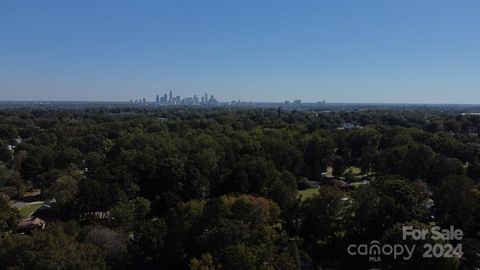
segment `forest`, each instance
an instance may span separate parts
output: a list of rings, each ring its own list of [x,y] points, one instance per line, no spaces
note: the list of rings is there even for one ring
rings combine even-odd
[[[0,110],[0,269],[109,269],[264,270],[371,269],[474,269],[480,266],[480,116],[448,111],[417,109],[330,111],[275,108],[175,108],[5,108]],[[373,260],[367,256],[347,254],[348,245],[378,241],[382,243],[407,243],[402,237],[402,226],[456,228],[463,230],[462,256],[424,258],[420,249],[408,260],[386,256]],[[418,247],[431,239],[415,242]]]

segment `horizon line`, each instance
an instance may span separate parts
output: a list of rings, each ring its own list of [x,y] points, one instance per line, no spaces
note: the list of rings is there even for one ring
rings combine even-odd
[[[240,104],[279,104],[291,106],[312,105],[380,105],[434,105],[453,106],[457,105],[470,106],[480,106],[480,103],[439,103],[433,102],[429,103],[421,102],[338,102],[340,101],[322,103],[322,101],[303,101],[302,100],[300,104],[296,104],[289,100],[281,101],[241,101],[240,99]],[[29,103],[48,102],[57,103],[61,102],[72,103],[116,103],[131,104],[130,100],[50,100],[47,99],[43,100],[0,100],[0,103]],[[230,101],[217,101],[217,102],[208,104],[208,105],[221,104],[232,104],[234,100],[237,105],[238,104],[237,99]],[[195,106],[193,105],[171,104],[162,104],[162,106]],[[157,104],[156,101],[151,101],[146,101],[146,104]],[[285,101],[290,101],[290,103],[285,103]]]

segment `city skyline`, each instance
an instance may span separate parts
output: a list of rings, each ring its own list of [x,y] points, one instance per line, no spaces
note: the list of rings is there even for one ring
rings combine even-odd
[[[212,104],[217,103],[218,101],[213,94],[209,94],[205,91],[200,97],[195,94],[192,96],[183,97],[179,95],[174,95],[173,90],[169,90],[168,95],[166,92],[162,95],[156,94],[154,102],[144,97],[138,99],[136,98],[129,101],[132,104],[139,104],[154,103],[158,105],[191,105]]]

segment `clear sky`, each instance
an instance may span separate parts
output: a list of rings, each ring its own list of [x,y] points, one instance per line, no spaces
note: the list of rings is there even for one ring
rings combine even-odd
[[[480,1],[408,0],[290,0],[217,0],[126,1],[116,0],[1,0],[0,5],[0,100],[126,100],[146,97],[149,101],[171,89],[181,97],[208,92],[225,101],[234,99],[262,101],[280,101],[297,98],[307,101],[354,102],[480,103]]]

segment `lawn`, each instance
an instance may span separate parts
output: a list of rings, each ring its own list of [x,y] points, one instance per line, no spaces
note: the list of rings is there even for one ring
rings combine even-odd
[[[302,201],[307,200],[305,199],[312,197],[314,194],[318,194],[318,188],[312,188],[308,189],[299,191],[299,195],[301,195],[301,199]]]
[[[348,167],[345,172],[349,172],[355,175],[357,175],[361,174],[361,169],[357,167],[353,166],[349,167]]]
[[[19,208],[20,217],[24,219],[27,218],[28,218],[39,208],[45,204],[42,202],[37,202],[39,203],[34,203],[26,205],[20,209]]]

